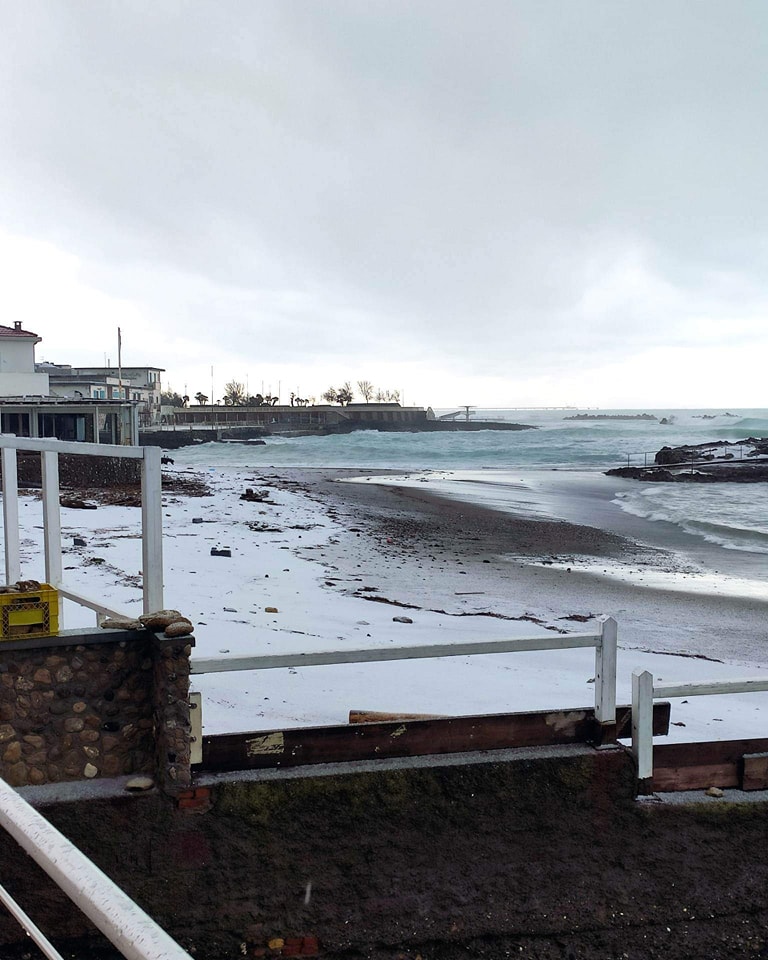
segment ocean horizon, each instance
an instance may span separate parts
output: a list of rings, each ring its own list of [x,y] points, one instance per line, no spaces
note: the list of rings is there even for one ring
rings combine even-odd
[[[636,518],[644,523],[639,531],[681,549],[694,544],[695,561],[718,573],[727,568],[731,574],[754,582],[768,549],[768,526],[765,519],[765,483],[727,483],[707,484],[647,483],[603,477],[604,471],[620,465],[650,463],[660,447],[713,442],[733,443],[751,436],[768,436],[768,409],[668,409],[532,410],[479,408],[471,419],[529,423],[536,430],[516,431],[488,430],[438,433],[358,431],[342,435],[289,437],[271,436],[263,447],[233,442],[195,444],[172,452],[177,465],[205,471],[262,470],[283,467],[327,467],[430,473],[444,494],[533,517],[542,515],[599,526],[614,524],[620,531]],[[607,417],[648,413],[658,419],[568,419],[583,413]],[[584,497],[588,484],[599,485],[602,497]],[[597,509],[595,503],[608,499],[614,509]]]

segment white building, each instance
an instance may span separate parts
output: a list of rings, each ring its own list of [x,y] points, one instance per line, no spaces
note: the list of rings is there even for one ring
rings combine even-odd
[[[65,440],[121,444],[138,442],[138,422],[139,398],[124,395],[106,398],[105,394],[79,394],[76,390],[66,396],[53,396],[47,365],[35,369],[35,346],[43,339],[36,334],[22,329],[18,320],[12,327],[0,325],[0,432],[25,437],[50,437]],[[157,408],[159,412],[159,390]]]
[[[43,372],[35,372],[35,346],[43,339],[36,334],[22,329],[21,322],[16,321],[13,327],[0,325],[0,397],[47,396],[49,392],[49,376]]]
[[[160,422],[161,406],[161,375],[164,369],[155,367],[74,367],[70,365],[42,364],[37,369],[46,371],[50,379],[50,390],[53,395],[77,399],[133,401],[138,405],[139,420],[142,426],[149,426]]]

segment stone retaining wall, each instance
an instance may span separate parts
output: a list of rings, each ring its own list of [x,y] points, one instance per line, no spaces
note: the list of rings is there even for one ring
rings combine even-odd
[[[462,960],[513,957],[528,960],[683,960],[760,958],[768,953],[768,803],[713,800],[700,793],[696,804],[637,803],[632,758],[622,749],[572,747],[492,751],[468,756],[333,765],[239,775],[197,776],[195,787],[172,803],[157,790],[135,797],[122,790],[101,798],[80,784],[21,789],[28,799],[195,956],[208,960],[317,954],[329,960]],[[0,830],[3,882],[54,939],[88,937],[88,923]],[[64,945],[71,956],[119,958],[117,952],[101,953],[94,938]],[[24,942],[22,930],[0,909],[0,944]]]
[[[188,702],[190,645],[185,641],[170,641],[145,631],[103,631],[99,634],[74,632],[74,636],[22,642],[0,641],[0,774],[10,785],[18,786],[142,773],[156,778],[170,793],[189,785],[189,711]]]
[[[65,454],[59,454],[59,474],[61,487],[66,488],[97,487],[107,487],[139,484],[141,479],[141,462],[136,459]],[[19,486],[41,487],[41,458],[39,453],[23,451],[19,451],[17,455]]]

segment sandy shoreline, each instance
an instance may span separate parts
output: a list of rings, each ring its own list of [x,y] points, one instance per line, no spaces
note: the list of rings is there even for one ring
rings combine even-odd
[[[618,699],[629,703],[631,671],[638,666],[668,680],[694,680],[762,674],[768,667],[765,603],[665,591],[538,562],[548,553],[566,558],[566,548],[585,552],[607,564],[639,556],[633,543],[611,533],[572,524],[516,518],[438,497],[420,485],[415,492],[337,481],[371,471],[275,468],[188,470],[178,465],[171,472],[178,481],[204,479],[208,495],[185,496],[183,481],[163,496],[165,605],[179,609],[195,623],[195,658],[234,658],[256,654],[480,641],[596,630],[598,615],[614,615],[619,622]],[[589,706],[594,696],[594,655],[586,649],[278,670],[197,674],[195,685],[203,693],[206,734],[346,722],[349,709],[465,714]],[[130,615],[140,612],[140,511],[134,506],[104,502],[95,510],[62,509],[65,579],[78,590]],[[677,739],[715,739],[747,735],[762,722],[759,696],[712,697],[683,708],[685,729],[670,732]],[[42,579],[42,535],[39,500],[32,496],[20,498],[23,575]],[[93,626],[93,613],[66,602],[65,627]],[[240,499],[247,486],[264,492],[264,501]],[[215,547],[230,546],[230,557],[216,554]],[[698,653],[724,662],[688,659]],[[649,567],[634,567],[639,582]]]
[[[380,558],[377,573],[383,591],[397,589],[393,599],[429,609],[452,609],[455,613],[485,610],[511,617],[527,616],[556,629],[590,616],[613,615],[620,621],[622,644],[640,649],[683,653],[756,663],[768,663],[768,603],[758,599],[707,594],[685,587],[693,579],[683,572],[673,576],[675,590],[649,586],[653,566],[673,563],[663,550],[594,527],[562,521],[521,517],[440,496],[428,487],[410,488],[336,482],[354,476],[374,477],[377,472],[367,471],[282,468],[278,474],[296,489],[333,508],[336,516],[366,533]],[[583,555],[624,564],[628,583],[592,571],[567,566],[572,555]],[[346,549],[339,544],[332,561],[343,569]],[[412,575],[402,576],[406,567],[412,568]],[[547,567],[548,557],[560,562]]]

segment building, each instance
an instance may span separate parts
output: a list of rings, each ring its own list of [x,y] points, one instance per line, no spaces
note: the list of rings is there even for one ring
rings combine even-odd
[[[51,394],[76,399],[115,400],[129,401],[137,404],[140,426],[147,427],[159,424],[161,415],[161,375],[165,369],[150,366],[140,367],[76,367],[49,363],[38,365],[37,369],[48,373]]]
[[[13,327],[0,325],[0,396],[46,396],[49,392],[49,376],[44,372],[36,370],[35,359],[35,348],[42,338],[35,333],[22,329],[21,322],[16,321]]]
[[[71,441],[120,444],[135,444],[138,440],[138,419],[139,401],[125,397],[99,395],[74,389],[67,395],[57,395],[53,387],[50,369],[60,369],[50,364],[35,365],[35,348],[42,338],[34,333],[23,329],[18,320],[12,327],[0,325],[0,432],[25,437],[48,437]],[[157,393],[159,410],[159,389]]]
[[[399,403],[350,404],[346,406],[323,405],[302,407],[282,405],[278,406],[264,405],[256,407],[246,406],[196,405],[176,409],[172,415],[173,424],[191,426],[241,427],[252,426],[264,427],[270,432],[317,431],[345,432],[358,429],[396,430],[421,428],[427,421],[427,412],[422,407],[401,407]]]

